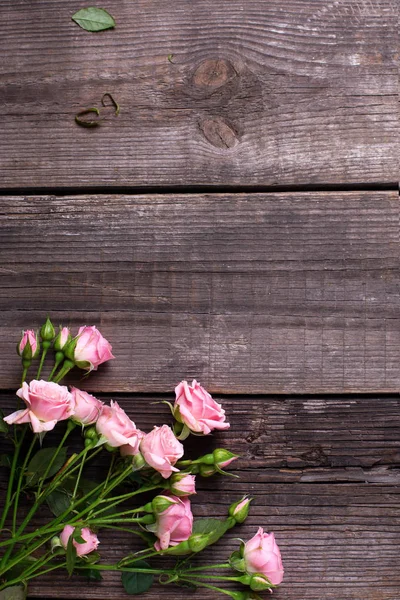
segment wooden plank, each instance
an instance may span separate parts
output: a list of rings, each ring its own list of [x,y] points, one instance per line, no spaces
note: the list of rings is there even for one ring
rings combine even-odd
[[[185,442],[188,453],[196,456],[209,448],[225,446],[243,455],[231,468],[240,479],[222,478],[198,479],[198,494],[192,501],[193,512],[198,517],[208,516],[211,506],[214,517],[224,517],[228,505],[246,492],[254,498],[250,516],[244,525],[234,530],[216,546],[205,553],[204,562],[222,562],[236,548],[238,536],[244,539],[251,537],[259,526],[275,532],[282,551],[286,573],[284,585],[274,594],[283,600],[337,600],[397,600],[400,582],[397,564],[400,539],[400,475],[398,469],[400,457],[400,399],[398,395],[390,397],[357,397],[353,395],[344,397],[263,398],[235,397],[221,399],[231,422],[231,430],[205,438],[191,438]],[[89,598],[96,600],[122,597],[118,574],[107,574],[102,586],[89,585],[77,576],[69,580],[58,573],[31,583],[30,598]],[[166,406],[152,403],[171,397],[119,395],[118,400],[139,427],[148,430],[156,423],[169,422],[170,417]],[[112,562],[138,547],[129,534],[121,532],[116,536],[101,530],[103,560]],[[157,586],[146,595],[151,600],[158,598],[187,598],[187,591]],[[6,412],[13,409],[15,400],[13,394],[0,395],[0,405]],[[216,598],[206,593],[198,592],[200,598]],[[45,512],[37,519],[37,525],[47,518]],[[50,444],[54,433],[50,432],[45,442]],[[81,432],[74,431],[76,445]]]
[[[249,470],[249,479],[254,476],[259,484],[271,482],[306,483],[337,481],[341,477],[341,481],[372,483],[400,483],[400,474],[397,468],[400,462],[400,396],[360,396],[349,395],[333,397],[312,396],[296,397],[247,396],[215,397],[223,404],[231,427],[228,431],[203,438],[189,438],[185,445],[190,455],[199,455],[221,445],[240,455],[240,460],[233,463],[230,469]],[[160,404],[161,400],[174,401],[174,394],[158,396],[144,395],[112,395],[119,402],[140,429],[150,431],[154,425],[171,424],[172,418],[168,407]],[[15,410],[16,396],[11,393],[0,395],[0,406],[6,415]],[[111,395],[99,395],[107,403]],[[82,382],[75,378],[74,384],[82,388]],[[52,434],[48,434],[47,440],[51,439]],[[80,439],[77,432],[75,438]]]
[[[397,392],[400,383],[399,270],[399,217],[398,194],[393,192],[154,196],[107,196],[2,198],[0,240],[2,248],[1,287],[0,388],[14,387],[20,363],[13,353],[17,330],[41,324],[47,312],[63,324],[97,324],[112,343],[118,359],[101,368],[87,385],[94,390],[164,392],[172,389],[179,379],[196,377],[214,393]]]
[[[208,563],[225,561],[238,544],[237,537],[248,539],[254,535],[258,526],[274,531],[281,549],[286,573],[283,585],[273,594],[277,599],[286,600],[338,600],[383,600],[397,600],[400,583],[399,572],[397,568],[400,537],[399,509],[400,505],[399,487],[365,484],[326,485],[322,484],[250,484],[246,481],[231,483],[227,478],[222,482],[210,481],[207,490],[199,494],[193,502],[193,512],[199,517],[209,515],[210,504],[216,517],[226,515],[226,506],[246,491],[250,491],[254,499],[250,516],[244,525],[231,531],[226,538],[205,553],[202,560]],[[122,597],[119,575],[106,573],[103,585],[89,585],[77,576],[69,580],[60,573],[42,578],[30,585],[30,597],[46,598],[90,598],[97,600]],[[112,561],[138,548],[130,535],[122,533],[115,538],[111,533],[101,532],[103,561]],[[157,585],[145,595],[150,600],[158,598],[187,598],[187,591]],[[194,597],[216,599],[216,595],[200,591]]]
[[[39,0],[34,3],[3,0],[1,8],[2,30],[0,49],[2,60],[0,68],[1,137],[0,160],[1,186],[8,188],[39,188],[100,186],[275,185],[375,182],[395,183],[398,179],[398,3],[394,0],[341,0],[321,3],[310,0],[224,0],[189,3],[177,0],[167,8],[162,0],[127,2],[115,0],[102,4],[115,16],[118,28],[93,35],[78,28],[70,19],[78,7],[73,0]],[[89,106],[99,105],[104,92],[111,92],[121,105],[121,115],[116,119],[111,108],[104,111],[107,120],[94,131],[78,127],[73,120],[76,113]]]

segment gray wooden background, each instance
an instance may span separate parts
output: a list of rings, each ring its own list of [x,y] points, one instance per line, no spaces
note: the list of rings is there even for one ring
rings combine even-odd
[[[399,6],[397,0],[204,0],[200,1],[116,0],[101,4],[116,18],[117,28],[93,35],[78,28],[69,17],[83,5],[71,0],[2,0],[0,31],[0,399],[3,408],[12,408],[20,371],[13,345],[21,329],[41,324],[47,313],[63,325],[96,324],[112,343],[117,358],[81,385],[107,399],[117,399],[142,429],[170,417],[154,400],[171,399],[176,382],[196,377],[226,408],[232,427],[228,433],[214,435],[212,445],[227,445],[242,456],[232,467],[241,479],[204,481],[193,505],[195,515],[224,514],[228,504],[247,491],[255,498],[250,518],[238,533],[244,538],[252,536],[257,525],[274,531],[284,556],[285,582],[274,594],[278,600],[399,600],[400,482],[400,317],[398,156],[399,152]],[[54,574],[30,586],[31,598],[123,598],[118,576],[108,576],[100,588]],[[106,120],[96,129],[79,128],[73,116],[87,106],[99,106],[103,93],[111,92],[122,108],[118,117],[105,108]],[[123,535],[103,541],[104,557],[112,558],[132,549],[132,539]],[[222,561],[234,547],[236,531],[208,552],[208,558]],[[187,592],[158,586],[146,598],[187,598]],[[195,597],[214,598],[212,593],[199,591]]]

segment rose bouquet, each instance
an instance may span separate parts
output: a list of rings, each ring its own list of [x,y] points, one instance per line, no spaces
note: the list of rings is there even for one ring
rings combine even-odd
[[[1,463],[9,469],[9,478],[0,521],[0,600],[11,591],[26,597],[27,583],[32,579],[58,569],[87,576],[90,580],[101,581],[101,571],[119,571],[127,594],[142,594],[150,588],[157,576],[162,585],[173,585],[210,589],[240,600],[259,598],[258,591],[271,590],[282,581],[283,571],[280,553],[273,534],[264,533],[262,527],[248,542],[238,541],[238,547],[223,564],[193,567],[192,558],[247,518],[251,499],[245,496],[228,507],[225,519],[193,519],[190,497],[195,493],[196,478],[228,473],[224,470],[238,457],[223,447],[193,459],[185,459],[183,442],[190,434],[205,436],[216,430],[226,430],[229,426],[223,409],[199,383],[182,381],[175,389],[176,399],[174,405],[169,403],[174,424],[158,426],[146,433],[139,429],[117,402],[111,401],[109,406],[87,392],[60,383],[70,370],[76,367],[89,373],[113,357],[111,345],[95,327],[81,327],[74,338],[65,326],[57,334],[48,318],[38,333],[25,331],[17,347],[23,366],[22,382],[16,396],[24,402],[16,411],[0,420],[0,430],[12,445],[14,453]],[[128,554],[112,564],[102,562],[98,551],[102,529],[130,531],[143,541],[144,549]],[[86,476],[87,467],[101,452],[107,459],[107,468],[101,480],[92,481]],[[83,440],[78,451],[69,453],[66,443],[73,431],[80,428]],[[46,381],[40,378],[49,350],[54,350],[54,365]],[[49,447],[44,437],[57,426],[61,429],[59,445]],[[172,556],[175,562],[166,569],[147,561],[159,556]],[[35,517],[45,507],[48,511],[47,523],[35,528]],[[35,359],[39,363],[34,380],[27,381],[27,375]],[[27,509],[21,499],[25,496],[32,500]],[[241,584],[239,588],[231,587],[235,583]]]

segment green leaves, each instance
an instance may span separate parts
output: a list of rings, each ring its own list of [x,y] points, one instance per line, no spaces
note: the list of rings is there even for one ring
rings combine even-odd
[[[56,489],[48,496],[46,500],[49,507],[54,516],[58,516],[62,514],[69,509],[71,503],[72,493],[68,493],[66,490]]]
[[[45,474],[49,465],[57,451],[59,451],[46,475],[46,479],[56,474],[64,464],[66,460],[67,450],[66,446],[59,450],[53,447],[51,448],[45,448],[40,450],[36,453],[28,464],[26,476],[26,484],[30,486],[36,485]]]
[[[73,544],[74,539],[74,535],[72,534],[69,538],[68,540],[66,552],[66,565],[67,571],[70,577],[72,575],[74,568],[76,562],[77,554],[75,546]]]
[[[2,410],[0,410],[0,433],[6,434],[8,431],[8,425],[4,420],[4,414]]]
[[[231,525],[229,520],[222,520],[210,518],[202,518],[194,521],[192,534],[198,534],[209,535],[209,540],[207,545],[210,545],[214,543],[219,539],[230,529]]]
[[[127,572],[123,572],[121,576],[122,581],[124,588],[127,593],[131,595],[137,595],[145,593],[149,589],[153,583],[154,578],[153,574],[149,573],[139,572],[141,573]],[[145,569],[149,568],[149,564],[144,561],[138,561],[134,563],[134,568]]]
[[[87,7],[78,11],[72,16],[72,20],[78,24],[84,30],[92,32],[96,32],[109,29],[114,28],[116,24],[114,19],[105,9],[94,7]]]
[[[0,600],[25,600],[27,596],[27,589],[22,585],[18,585],[16,586],[12,586],[7,588],[0,592]]]

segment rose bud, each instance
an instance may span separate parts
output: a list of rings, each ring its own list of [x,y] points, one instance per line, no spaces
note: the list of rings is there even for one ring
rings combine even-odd
[[[214,401],[210,394],[194,379],[190,387],[187,381],[183,381],[175,388],[176,398],[174,406],[173,413],[178,422],[183,423],[191,431],[195,433],[209,434],[212,430],[224,430],[230,427],[229,423],[225,422],[225,413],[220,404]]]
[[[43,342],[43,346],[48,349],[55,336],[55,331],[52,323],[48,316],[45,323],[41,328],[40,331],[40,336]]]
[[[17,395],[24,401],[27,407],[26,409],[17,411],[3,419],[9,424],[18,424],[30,422],[33,430],[36,433],[52,430],[58,421],[68,419],[71,415],[73,411],[72,397],[67,388],[51,382],[32,380],[29,385],[25,381],[17,392]]]
[[[65,327],[61,328],[60,326],[60,330],[54,341],[53,348],[58,352],[63,352],[64,348],[71,342],[72,337],[70,331],[68,327]]]
[[[99,365],[111,359],[115,358],[112,354],[112,347],[108,341],[102,336],[95,326],[84,326],[79,329],[78,334],[65,348],[65,354],[77,367],[91,371],[97,369]]]
[[[73,403],[73,409],[72,420],[79,424],[86,425],[91,425],[95,423],[100,415],[103,406],[103,402],[86,392],[73,387],[72,386],[71,392]]]
[[[232,504],[229,509],[229,515],[235,519],[236,523],[240,524],[244,522],[247,517],[249,513],[250,504],[252,499],[245,497],[241,500]]]
[[[180,498],[166,495],[162,497],[170,501],[170,504],[161,512],[156,513],[156,523],[152,525],[147,525],[147,529],[151,531],[158,537],[158,541],[154,544],[156,551],[165,550],[170,546],[175,546],[184,541],[188,540],[192,532],[193,520],[193,516],[191,510],[189,498]]]
[[[245,562],[246,572],[249,574],[262,574],[274,585],[279,585],[282,581],[284,572],[281,557],[280,551],[275,541],[274,533],[266,534],[260,526],[256,535],[245,543],[243,550],[243,558]]]
[[[176,473],[171,476],[169,483],[170,483],[170,489],[171,493],[179,497],[191,495],[196,494],[195,485],[195,476],[185,473]]]
[[[128,416],[123,409],[119,407],[118,403],[111,401],[110,406],[104,405],[96,423],[96,429],[106,443],[113,448],[128,445],[132,448],[132,453],[135,454],[139,451],[139,444],[144,433],[137,429],[135,424]]]
[[[100,542],[95,534],[88,528],[82,528],[81,532],[81,536],[85,543],[80,543],[76,540],[73,540],[73,545],[76,549],[77,556],[84,556],[97,549]],[[66,525],[60,535],[60,540],[63,547],[67,549],[68,542],[70,537],[73,533],[76,528],[70,525]]]
[[[227,450],[222,448],[218,448],[213,451],[214,463],[219,469],[223,469],[230,465],[232,462],[238,458],[238,456]]]
[[[31,360],[39,355],[40,351],[40,347],[36,333],[32,330],[27,330],[23,332],[22,338],[17,347],[17,352],[20,357],[30,363]]]
[[[153,430],[149,433],[141,440],[140,447],[141,452],[147,464],[153,468],[161,474],[163,478],[167,479],[172,473],[179,470],[173,466],[183,455],[184,451],[183,445],[177,440],[169,426],[165,425],[161,427],[155,426]]]
[[[271,582],[265,575],[261,574],[256,574],[251,577],[251,579],[249,584],[252,591],[261,591],[270,590],[272,587]]]

